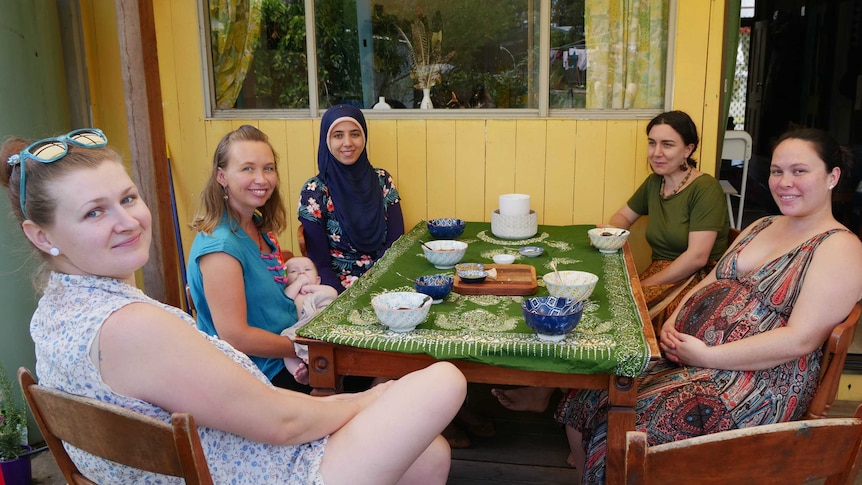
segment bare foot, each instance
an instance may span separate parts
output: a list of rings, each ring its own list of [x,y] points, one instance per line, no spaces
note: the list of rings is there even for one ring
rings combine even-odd
[[[508,409],[516,411],[543,412],[547,409],[554,388],[532,387],[521,387],[507,390],[493,388],[491,392],[498,400],[502,406]]]
[[[293,376],[296,381],[300,384],[309,385],[309,373],[307,365],[304,363],[300,363],[293,372]]]

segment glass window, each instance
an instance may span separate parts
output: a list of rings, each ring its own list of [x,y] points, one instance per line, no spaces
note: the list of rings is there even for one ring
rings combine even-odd
[[[556,0],[552,2],[550,35],[551,43],[549,78],[549,108],[624,109],[661,109],[664,104],[665,76],[667,49],[669,7],[667,1],[623,2],[604,0]]]
[[[527,0],[315,0],[315,11],[319,99],[321,108],[339,103],[353,104],[361,108],[371,108],[382,95],[393,108],[419,108],[427,88],[434,108],[535,108],[535,87],[529,88],[529,80],[536,78],[538,47],[537,39],[530,37],[538,17],[538,3]]]
[[[430,102],[436,109],[661,109],[664,105],[669,0],[626,2],[601,0],[208,0],[211,89],[215,110],[304,110],[313,112],[343,102],[368,110],[382,98],[392,108],[417,109]],[[306,10],[314,8],[314,59],[307,59]],[[540,40],[550,40],[550,53],[540,54]],[[310,92],[309,79],[317,83]],[[547,95],[539,86],[549,86]]]

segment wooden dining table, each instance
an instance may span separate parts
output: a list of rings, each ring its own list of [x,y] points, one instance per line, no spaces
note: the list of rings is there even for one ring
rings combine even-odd
[[[522,240],[509,240],[495,237],[488,222],[468,222],[465,232],[458,239],[469,244],[463,261],[490,264],[494,254],[517,254],[515,263],[534,266],[537,276],[535,295],[463,295],[453,291],[441,303],[433,305],[426,321],[410,333],[391,332],[378,322],[369,301],[376,294],[391,291],[413,291],[412,279],[427,274],[453,274],[455,270],[434,268],[425,258],[420,244],[430,238],[424,220],[394,243],[382,259],[329,306],[298,332],[297,342],[308,346],[310,383],[316,396],[340,392],[343,376],[364,376],[396,378],[444,359],[460,368],[469,383],[607,390],[609,394],[606,482],[611,485],[624,482],[625,433],[635,429],[636,379],[650,361],[659,357],[659,350],[629,246],[616,253],[603,254],[591,247],[586,231],[593,226],[539,226],[536,235]],[[560,270],[578,270],[596,273],[600,281],[584,306],[584,314],[578,326],[560,342],[544,341],[526,326],[519,308],[524,298],[549,294],[540,279],[554,267]],[[517,248],[528,244],[544,248],[541,256],[527,259],[516,252]]]

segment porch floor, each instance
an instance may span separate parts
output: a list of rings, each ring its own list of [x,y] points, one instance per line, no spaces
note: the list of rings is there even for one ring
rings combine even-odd
[[[566,464],[568,449],[563,430],[554,423],[551,417],[555,405],[559,400],[558,394],[552,397],[550,409],[542,414],[507,411],[499,405],[489,392],[492,385],[470,385],[469,400],[471,407],[493,420],[496,427],[496,437],[483,439],[473,439],[471,448],[454,450],[448,485],[511,485],[537,485],[580,484],[578,473]],[[32,460],[33,472],[33,485],[62,485],[66,483],[48,450],[35,454]],[[831,415],[836,418],[852,416],[860,402],[850,401],[837,401],[833,407]],[[862,485],[862,473],[855,481],[855,485]]]

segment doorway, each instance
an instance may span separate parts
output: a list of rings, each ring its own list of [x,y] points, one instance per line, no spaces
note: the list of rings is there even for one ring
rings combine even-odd
[[[745,223],[767,214],[778,213],[767,189],[768,162],[774,140],[783,132],[795,126],[807,126],[827,130],[856,154],[857,160],[862,160],[862,0],[756,0],[748,16],[740,20],[749,42],[744,122],[736,128],[743,129],[753,137],[753,152],[746,203]],[[857,170],[846,170],[835,193],[835,216],[853,230],[860,234],[862,197],[855,192],[862,176],[862,163],[857,163]]]

